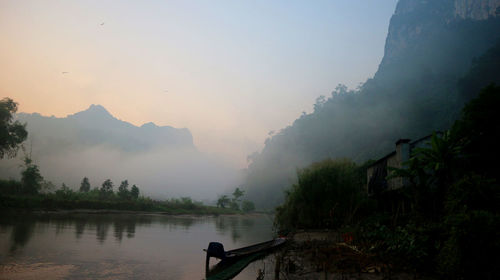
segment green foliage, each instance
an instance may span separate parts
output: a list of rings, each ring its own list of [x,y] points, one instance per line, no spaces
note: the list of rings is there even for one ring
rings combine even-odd
[[[72,199],[73,195],[74,197],[74,192],[64,183],[62,183],[62,187],[58,190],[55,193],[56,196],[62,199],[69,200],[67,199]]]
[[[412,228],[409,224],[393,227],[383,225],[361,233],[364,238],[370,239],[378,251],[409,262],[419,269],[434,267],[444,276],[451,279],[497,279],[500,272],[498,268],[500,245],[498,231],[500,227],[500,187],[497,161],[500,155],[500,150],[497,145],[500,134],[500,127],[496,121],[500,116],[498,109],[500,105],[500,88],[490,85],[481,91],[478,97],[472,100],[464,107],[461,118],[455,122],[451,130],[446,132],[441,137],[434,133],[429,147],[415,149],[411,159],[406,164],[406,168],[393,170],[392,177],[401,176],[409,178],[411,183],[409,189],[412,200],[413,216],[412,221],[421,226]],[[411,232],[419,228],[416,235]],[[425,256],[424,263],[420,256]]]
[[[438,256],[438,261],[439,269],[442,274],[455,279],[462,277],[466,279],[496,279],[500,272],[498,265],[500,258],[498,254],[500,247],[499,235],[498,230],[500,227],[500,214],[487,211],[477,210],[471,211],[462,211],[447,216],[445,222],[448,229],[447,234],[447,238],[441,251]]]
[[[247,213],[250,212],[255,211],[255,206],[253,202],[248,200],[244,200],[242,203],[242,207],[241,207],[243,211]]]
[[[42,185],[43,179],[42,175],[40,173],[38,166],[33,163],[31,158],[27,157],[24,160],[24,169],[21,174],[22,193],[27,194],[37,194],[40,190]]]
[[[404,163],[405,167],[400,169],[396,168],[390,168],[392,174],[387,178],[406,177],[410,183],[409,192],[414,206],[415,214],[432,219],[438,219],[441,217],[444,205],[445,196],[448,191],[448,187],[458,175],[456,174],[459,166],[462,148],[451,133],[448,131],[442,134],[433,133],[429,146],[416,148],[412,152],[411,158],[408,162]]]
[[[276,222],[281,229],[292,228],[335,228],[345,224],[350,224],[355,220],[358,209],[362,206],[365,196],[363,189],[364,174],[359,171],[359,167],[351,161],[347,160],[329,160],[331,159],[313,164],[309,167],[298,171],[298,183],[286,192],[286,199],[284,204],[276,209]]]
[[[482,174],[500,181],[500,172],[498,172],[498,165],[497,161],[500,156],[500,145],[497,144],[500,140],[500,123],[496,120],[500,119],[500,86],[490,85],[480,92],[478,97],[470,101],[463,109],[461,118],[453,125],[452,132],[454,136],[461,144],[467,157],[467,168],[473,171],[477,174]]]
[[[45,181],[44,179],[44,182],[42,184],[40,193],[50,193],[56,190],[56,186],[50,181]]]
[[[11,179],[9,180],[0,180],[0,193],[3,194],[17,194],[21,193],[22,189],[22,183],[18,181]]]
[[[229,204],[229,208],[233,210],[238,211],[240,210],[239,204],[237,202],[233,201],[232,200]]]
[[[250,201],[246,201],[242,202],[242,197],[246,194],[244,193],[246,192],[238,187],[233,191],[231,200],[227,195],[221,195],[218,199],[216,203],[217,207],[225,209],[223,208],[229,207],[231,210],[239,212],[241,210],[245,211],[246,212],[252,211],[255,209],[255,205],[251,202]],[[242,209],[247,206],[247,210]]]
[[[374,77],[368,80],[356,90],[348,90],[343,86],[337,87],[330,96],[317,99],[313,113],[302,114],[289,126],[268,137],[261,152],[252,155],[245,183],[248,198],[256,202],[260,208],[270,208],[283,203],[283,189],[288,188],[294,182],[296,167],[301,168],[327,157],[334,158],[347,157],[359,162],[372,158],[379,158],[394,149],[394,140],[403,137],[416,139],[434,130],[442,131],[449,128],[459,115],[464,103],[477,95],[480,89],[492,82],[500,83],[500,44],[499,37],[500,19],[456,21],[449,22],[438,16],[440,12],[430,6],[448,5],[453,1],[426,1],[425,9],[395,16],[390,28],[398,38],[387,39],[388,44],[404,39],[409,48],[399,48],[398,55],[385,58]],[[392,25],[404,26],[403,31],[426,26],[426,31],[406,37],[405,32],[399,33]],[[498,124],[492,119],[484,124],[492,128]],[[466,73],[459,85],[456,80]]]
[[[13,121],[13,116],[17,110],[17,104],[11,98],[5,98],[0,101],[0,159],[7,155],[7,157],[15,157],[20,144],[26,140],[28,134],[26,130],[26,124],[22,124],[18,121]]]
[[[134,184],[131,189],[130,191],[130,195],[132,198],[133,199],[138,199],[139,197],[139,195],[140,191],[138,187]]]
[[[187,209],[192,209],[196,208],[196,204],[194,203],[190,197],[181,197],[181,200],[182,208]]]
[[[225,207],[230,203],[230,199],[226,196],[228,195],[223,195],[219,197],[217,201],[217,207],[223,208],[227,208]]]
[[[91,186],[88,178],[86,177],[85,176],[82,180],[79,191],[82,192],[89,192],[91,188]]]
[[[399,263],[404,266],[416,267],[420,270],[425,270],[430,271],[433,265],[433,260],[431,256],[436,253],[436,248],[439,244],[439,234],[437,228],[431,225],[422,226],[418,227],[413,224],[407,224],[402,226],[390,227],[382,223],[364,223],[358,233],[357,237],[362,238],[362,243],[369,244],[367,249],[372,252],[376,252],[380,256],[387,261]]]
[[[103,183],[100,190],[100,194],[102,198],[108,198],[112,196],[113,194],[113,184],[111,180],[110,179],[106,179]]]
[[[21,195],[7,195],[0,192],[0,209],[6,208],[23,209],[41,209],[45,210],[68,209],[95,209],[141,211],[161,212],[171,214],[207,214],[214,215],[239,213],[232,210],[203,205],[201,202],[197,202],[188,197],[184,197],[180,199],[173,198],[168,200],[159,201],[146,197],[139,197],[133,200],[124,200],[120,199],[116,196],[109,197],[105,199],[100,196],[100,190],[94,189],[87,193],[68,191],[63,191],[60,189],[53,193],[41,194],[29,196]],[[13,183],[0,180],[0,188],[4,188],[6,183]]]
[[[118,195],[121,199],[126,200],[131,198],[131,191],[128,190],[128,186],[129,186],[128,180],[123,180],[125,181],[122,181],[118,189]]]
[[[494,179],[472,173],[467,173],[455,183],[450,186],[445,202],[445,213],[450,215],[464,211],[473,210],[485,210],[493,213],[498,212],[498,205],[500,205],[500,189],[499,182]]]
[[[233,193],[233,197],[232,201],[236,203],[240,202],[241,200],[240,198],[244,195],[245,191],[241,190],[237,187]]]

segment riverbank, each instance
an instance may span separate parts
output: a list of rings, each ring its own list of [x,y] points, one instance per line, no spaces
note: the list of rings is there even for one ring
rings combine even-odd
[[[169,215],[212,215],[235,214],[243,214],[244,212],[239,210],[206,205],[186,198],[180,200],[176,199],[161,201],[154,200],[142,197],[134,200],[128,200],[110,199],[106,200],[73,198],[62,198],[52,194],[41,194],[32,196],[10,195],[0,195],[0,208],[3,211],[22,211],[31,212],[35,211],[42,212],[59,212],[63,211],[77,213],[87,213],[91,214],[102,213],[153,213]]]
[[[431,276],[418,275],[415,272],[384,260],[375,254],[366,252],[353,244],[338,232],[332,231],[299,231],[289,235],[290,241],[276,256],[276,269],[275,274],[279,274],[281,278],[293,280],[296,279],[323,279],[327,280],[340,279],[365,279],[369,280],[396,279],[402,280],[419,279],[438,279]]]

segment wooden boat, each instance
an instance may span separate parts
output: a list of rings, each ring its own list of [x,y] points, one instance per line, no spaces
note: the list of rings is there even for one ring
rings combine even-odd
[[[266,256],[266,252],[260,252],[243,257],[237,259],[230,262],[220,262],[206,272],[206,280],[225,280],[232,279],[236,276],[243,270],[251,263]]]
[[[225,251],[223,245],[217,242],[210,242],[209,247],[203,251],[206,251],[206,271],[207,279],[230,279],[236,275],[250,263],[257,259],[262,257],[271,250],[280,246],[286,242],[286,238],[277,238],[272,240],[241,248]],[[211,271],[209,268],[209,263],[211,256],[221,260]]]

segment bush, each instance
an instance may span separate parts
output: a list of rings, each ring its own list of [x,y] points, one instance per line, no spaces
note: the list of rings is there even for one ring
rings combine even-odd
[[[245,212],[251,212],[255,210],[255,206],[253,202],[246,200],[245,199],[242,203],[242,210]]]
[[[498,230],[500,227],[500,215],[489,212],[479,210],[459,213],[447,217],[446,222],[447,228],[449,228],[448,237],[438,256],[438,266],[439,270],[442,274],[452,278],[464,277],[466,279],[497,279],[500,274],[500,270],[498,266],[500,259],[498,253],[500,249],[500,240]]]
[[[284,204],[276,209],[276,223],[281,229],[300,228],[336,228],[342,225],[351,223],[355,220],[357,212],[366,197],[363,191],[363,187],[364,175],[356,165],[356,164],[349,160],[332,160],[328,159],[321,162],[315,163],[308,167],[298,171],[298,183],[294,185],[290,190],[286,192],[286,198]]]

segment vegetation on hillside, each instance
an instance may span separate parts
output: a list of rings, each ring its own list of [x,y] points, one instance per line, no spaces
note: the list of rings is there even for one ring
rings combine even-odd
[[[406,47],[395,55],[389,50],[373,79],[369,79],[357,89],[351,90],[339,85],[329,96],[317,98],[313,113],[305,113],[294,121],[291,125],[269,136],[262,151],[249,156],[249,167],[244,185],[248,198],[258,202],[258,207],[272,208],[283,202],[283,190],[295,182],[296,168],[302,168],[325,158],[350,158],[358,164],[370,159],[378,158],[392,150],[395,139],[404,138],[417,139],[434,130],[442,131],[448,129],[459,116],[464,103],[475,97],[480,89],[493,82],[500,84],[500,73],[497,69],[500,64],[500,17],[482,21],[471,21],[445,22],[439,11],[449,7],[440,7],[442,1],[427,1],[419,10],[409,15],[394,14],[390,29],[394,37],[388,38],[387,43],[396,49],[401,39]],[[414,34],[412,26],[419,27],[421,34]]]
[[[497,161],[500,156],[500,149],[497,144],[500,138],[500,126],[495,120],[500,119],[500,87],[491,85],[482,90],[477,98],[470,101],[462,110],[461,118],[455,122],[451,129],[442,134],[434,134],[427,147],[415,149],[410,159],[402,169],[394,169],[389,177],[406,177],[410,183],[407,187],[369,197],[364,187],[366,183],[366,171],[349,160],[325,160],[298,171],[298,182],[286,194],[285,204],[277,208],[276,223],[281,229],[312,228],[331,228],[354,233],[354,243],[365,251],[377,254],[382,259],[415,269],[420,272],[440,273],[442,277],[453,279],[496,279],[500,273],[498,266],[500,246],[498,231],[500,227],[500,178]],[[404,211],[399,207],[386,206],[403,203],[410,206]]]

